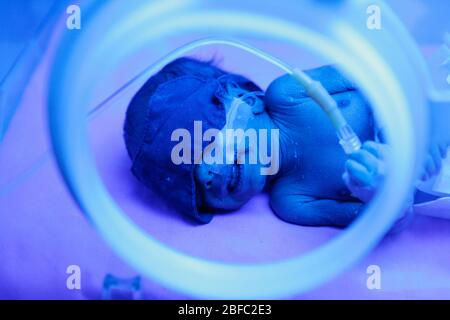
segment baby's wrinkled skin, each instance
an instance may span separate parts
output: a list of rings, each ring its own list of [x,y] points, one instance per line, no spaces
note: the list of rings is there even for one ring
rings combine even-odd
[[[285,75],[273,81],[267,90],[264,99],[265,111],[257,113],[248,126],[252,128],[278,128],[280,133],[280,171],[274,176],[260,176],[259,165],[242,164],[240,172],[241,183],[238,188],[229,191],[228,183],[233,176],[233,165],[197,165],[195,172],[204,206],[211,210],[232,210],[240,207],[256,194],[266,188],[270,195],[270,204],[276,215],[287,222],[310,226],[346,226],[354,220],[365,204],[370,201],[382,183],[386,172],[384,159],[388,149],[387,145],[375,141],[383,141],[381,136],[375,137],[377,129],[369,106],[360,93],[334,67],[326,66],[306,72],[313,78],[319,80],[337,102],[345,118],[363,143],[362,150],[346,156],[338,143],[335,131],[326,115],[315,102],[310,99],[296,80],[289,75]],[[434,148],[430,153],[425,172],[424,177],[436,174],[439,170],[445,149]]]

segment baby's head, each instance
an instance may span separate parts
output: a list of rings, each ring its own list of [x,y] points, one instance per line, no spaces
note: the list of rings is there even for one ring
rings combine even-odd
[[[260,117],[265,114],[263,101],[260,97],[261,89],[251,81],[240,75],[227,73],[209,62],[204,62],[189,58],[180,58],[167,65],[159,72],[150,78],[133,98],[127,110],[124,128],[124,136],[128,153],[133,163],[132,171],[138,179],[157,194],[166,203],[180,212],[195,218],[198,222],[207,223],[212,219],[212,213],[237,209],[247,202],[254,195],[262,191],[266,182],[266,175],[261,174],[262,166],[259,161],[250,161],[248,138],[241,139],[234,137],[225,143],[217,137],[225,137],[225,129],[244,129],[265,127]]]

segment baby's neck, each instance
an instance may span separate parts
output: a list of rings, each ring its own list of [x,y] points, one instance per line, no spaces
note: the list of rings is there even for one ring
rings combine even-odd
[[[271,161],[270,166],[277,169],[275,173],[267,175],[265,185],[266,187],[279,178],[285,175],[292,170],[298,167],[300,155],[299,148],[297,147],[298,141],[297,143],[286,134],[287,130],[280,126],[267,114],[261,119],[260,128],[265,129],[273,135],[273,130],[277,130],[277,141],[269,143],[270,149],[276,147],[275,153],[277,151],[278,155],[276,156],[271,155]],[[274,161],[278,161],[275,166]]]

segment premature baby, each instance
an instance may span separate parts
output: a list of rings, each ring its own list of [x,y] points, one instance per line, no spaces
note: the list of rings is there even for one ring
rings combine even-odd
[[[372,198],[382,183],[385,173],[384,157],[388,149],[375,122],[369,105],[355,87],[333,67],[327,66],[307,71],[310,77],[319,81],[337,102],[345,118],[363,143],[361,150],[347,156],[338,144],[335,131],[326,115],[291,75],[285,75],[273,81],[265,92],[250,80],[240,75],[229,73],[211,63],[188,58],[180,58],[170,63],[149,79],[133,98],[127,111],[124,129],[124,136],[134,175],[173,208],[201,223],[208,223],[216,213],[237,210],[256,194],[265,191],[269,193],[271,207],[277,216],[290,223],[312,226],[346,226],[354,220]],[[425,176],[436,174],[440,168],[440,162],[445,153],[445,148],[437,148],[428,162]],[[223,139],[226,128],[248,130],[261,133],[253,143],[249,134],[242,139]],[[266,139],[265,151],[272,161],[262,161],[262,153],[257,150]],[[212,156],[225,157],[225,161],[210,161]],[[205,151],[212,146],[208,160]],[[187,145],[184,140],[192,138]]]

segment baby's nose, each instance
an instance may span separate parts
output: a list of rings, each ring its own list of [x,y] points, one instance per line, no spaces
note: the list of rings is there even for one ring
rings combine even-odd
[[[198,182],[208,189],[212,186],[212,184],[214,177],[214,173],[210,170],[209,166],[202,165],[198,165],[196,169],[196,177]]]
[[[196,175],[197,181],[203,185],[207,189],[211,189],[215,191],[222,191],[226,190],[227,172],[227,166],[223,165],[212,165],[202,164],[197,166],[196,171]]]

